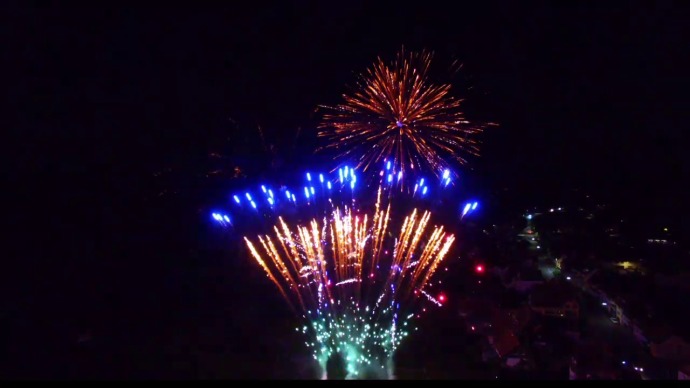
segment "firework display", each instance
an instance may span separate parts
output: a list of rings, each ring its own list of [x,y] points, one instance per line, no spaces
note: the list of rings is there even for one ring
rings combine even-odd
[[[338,352],[345,361],[348,377],[390,376],[394,351],[410,330],[409,321],[416,316],[414,308],[421,296],[441,304],[424,290],[456,239],[441,226],[428,227],[432,213],[413,210],[403,221],[395,238],[390,235],[393,222],[390,203],[384,208],[381,204],[381,187],[373,215],[361,214],[350,208],[337,208],[321,221],[313,219],[306,225],[289,226],[281,217],[274,229],[274,235],[260,235],[255,242],[244,237],[251,254],[290,305],[306,319],[307,323],[301,330],[308,336],[307,346],[313,348],[314,356],[324,371],[329,358]]]
[[[387,159],[372,177],[363,176],[353,168],[346,166],[329,173],[303,173],[303,183],[291,187],[261,184],[254,190],[245,190],[230,195],[228,210],[213,212],[211,216],[218,225],[240,231],[249,253],[263,270],[295,313],[305,321],[298,330],[306,335],[306,343],[324,373],[329,358],[342,356],[349,378],[369,377],[390,378],[393,372],[393,355],[401,342],[413,329],[414,319],[419,318],[424,302],[442,306],[444,295],[432,287],[432,277],[446,257],[456,238],[441,226],[430,227],[431,211],[426,210],[446,192],[450,201],[457,200],[459,196],[450,170],[441,171],[438,179],[404,175]],[[458,207],[454,218],[459,221],[473,212],[479,205],[475,200]],[[258,218],[260,231],[248,233],[246,224]],[[405,184],[408,190],[399,190]]]
[[[414,328],[413,323],[425,309],[422,304],[431,303],[441,307],[446,297],[433,288],[433,276],[447,257],[456,237],[442,226],[431,224],[432,209],[441,207],[443,219],[458,223],[478,210],[478,202],[471,199],[456,203],[463,196],[452,188],[457,187],[461,177],[451,169],[446,159],[465,163],[464,154],[477,154],[477,143],[471,138],[484,128],[479,125],[471,125],[459,110],[460,101],[449,96],[450,85],[433,85],[427,80],[431,54],[406,54],[403,50],[390,65],[379,59],[362,79],[357,90],[346,96],[343,104],[329,108],[320,125],[319,136],[329,139],[328,148],[337,149],[340,164],[328,173],[305,172],[302,184],[258,184],[255,190],[238,191],[230,195],[228,203],[210,213],[213,221],[224,228],[239,232],[249,253],[303,323],[297,330],[306,336],[306,344],[325,376],[329,360],[342,359],[348,378],[391,378],[393,374],[393,357],[401,342]]]
[[[478,153],[477,143],[473,135],[480,133],[485,126],[469,123],[460,109],[461,101],[450,96],[450,84],[437,85],[430,83],[428,74],[432,56],[429,52],[407,53],[403,49],[390,64],[379,58],[366,73],[362,74],[355,90],[343,96],[345,102],[336,106],[321,106],[327,111],[320,126],[319,136],[330,141],[325,148],[336,150],[340,158],[357,161],[357,166],[365,171],[373,165],[387,158],[394,160],[396,169],[404,173],[408,170],[429,170],[436,174],[446,169],[449,160],[466,163],[464,155]]]

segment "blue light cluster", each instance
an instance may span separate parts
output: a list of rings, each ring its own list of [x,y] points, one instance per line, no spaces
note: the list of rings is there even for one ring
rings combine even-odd
[[[308,172],[305,174],[307,185],[303,187],[304,197],[305,203],[308,204],[315,200],[319,192],[325,192],[328,198],[334,187],[334,182],[321,172],[317,175]],[[265,184],[261,184],[260,189],[270,209],[277,206],[279,202],[297,204],[298,199],[292,190],[285,188],[281,189],[286,197],[280,197],[280,199],[275,195],[273,190]],[[339,180],[342,189],[347,186],[353,190],[357,181],[357,175],[354,169],[346,166],[339,169]],[[241,207],[249,205],[252,208],[258,210],[260,206],[257,201],[250,192],[244,192],[244,198],[240,195],[232,195],[232,200]],[[316,176],[318,176],[318,182],[316,182]]]
[[[451,180],[450,176],[450,172],[447,168],[446,170],[444,170],[442,177],[442,182],[444,186],[445,187],[446,187],[450,184]]]
[[[478,207],[478,203],[479,202],[475,201],[473,202],[469,202],[464,205],[461,217],[462,218],[469,214],[473,213]]]
[[[403,180],[403,171],[397,171],[392,170],[392,165],[391,161],[385,161],[385,170],[381,170],[379,174],[389,185],[397,184],[401,184]],[[411,195],[415,196],[419,193],[423,198],[429,191],[429,187],[425,183],[425,179],[421,178],[414,184],[414,188]],[[452,173],[449,169],[445,169],[441,174],[441,178],[439,182],[441,187],[444,188],[448,187],[452,181],[451,177]]]
[[[232,225],[232,224],[228,215],[218,213],[214,212],[213,214],[212,212],[212,218],[218,223],[224,226]]]
[[[346,165],[337,169],[337,177],[330,177],[329,174],[305,172],[306,181],[302,189],[305,197],[299,197],[295,195],[301,190],[291,190],[284,187],[278,191],[282,193],[278,195],[268,185],[264,184],[259,185],[261,192],[252,193],[248,191],[241,194],[233,194],[231,199],[240,209],[259,210],[263,209],[272,210],[278,206],[282,206],[286,204],[297,205],[299,200],[306,205],[312,204],[318,199],[330,200],[333,195],[346,194],[348,199],[357,186],[359,178],[354,168]],[[381,181],[391,187],[395,186],[415,197],[426,197],[430,192],[429,182],[423,178],[419,179],[415,182],[410,180],[417,178],[397,170],[391,160],[385,160],[383,169],[379,173]],[[452,172],[446,168],[440,173],[439,188],[446,188],[451,182]],[[231,224],[225,220],[223,214],[213,212],[212,217],[216,222]],[[414,182],[413,191],[410,183]]]

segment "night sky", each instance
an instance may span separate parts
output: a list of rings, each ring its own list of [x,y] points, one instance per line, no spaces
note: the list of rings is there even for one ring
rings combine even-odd
[[[501,123],[484,135],[484,157],[473,164],[493,186],[519,186],[525,190],[548,187],[558,190],[581,186],[605,186],[620,192],[677,193],[688,164],[682,134],[687,125],[682,107],[687,104],[686,89],[687,29],[683,22],[687,10],[675,3],[663,1],[651,3],[613,3],[603,6],[498,3],[456,9],[430,5],[410,7],[346,2],[339,6],[317,3],[307,6],[272,5],[253,9],[249,6],[216,8],[209,4],[197,7],[64,6],[18,7],[14,35],[20,59],[18,100],[31,105],[21,109],[21,132],[33,140],[19,153],[22,166],[45,171],[45,164],[67,175],[108,165],[110,173],[127,175],[144,167],[149,169],[205,151],[214,134],[232,131],[231,118],[244,131],[255,131],[258,124],[276,144],[293,144],[298,126],[306,143],[315,126],[314,108],[319,104],[338,103],[340,95],[378,55],[389,58],[401,47],[434,50],[440,66],[458,58],[465,66],[452,80],[456,95],[467,98],[467,117]]]
[[[257,127],[261,125],[269,142],[276,145],[290,167],[311,162],[318,105],[339,103],[341,94],[379,55],[389,59],[401,48],[434,50],[440,80],[452,82],[455,96],[467,97],[467,117],[501,124],[483,134],[483,157],[472,160],[472,174],[482,190],[508,188],[517,198],[540,198],[577,188],[592,191],[680,226],[686,210],[688,102],[688,7],[682,2],[567,2],[480,2],[484,5],[448,8],[440,2],[382,2],[346,1],[260,5],[253,2],[224,6],[211,2],[186,7],[128,2],[101,3],[16,2],[10,5],[5,30],[11,54],[4,59],[10,64],[11,117],[18,119],[11,132],[22,146],[12,147],[9,178],[23,200],[12,210],[23,210],[11,220],[26,238],[15,253],[29,263],[17,268],[37,278],[36,268],[61,269],[63,257],[90,256],[91,260],[113,263],[119,260],[120,240],[145,228],[137,212],[146,207],[139,198],[153,172],[168,167],[192,171],[211,149],[224,149],[220,139],[229,136],[237,142],[256,137]],[[456,58],[465,65],[454,77],[443,69]],[[41,227],[27,220],[42,217]],[[88,261],[85,257],[73,263],[76,267]]]

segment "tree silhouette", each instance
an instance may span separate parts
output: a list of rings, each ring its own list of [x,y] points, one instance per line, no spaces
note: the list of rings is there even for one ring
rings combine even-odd
[[[327,360],[326,368],[327,378],[330,380],[342,380],[346,378],[347,374],[345,360],[340,353],[336,353],[331,357]]]

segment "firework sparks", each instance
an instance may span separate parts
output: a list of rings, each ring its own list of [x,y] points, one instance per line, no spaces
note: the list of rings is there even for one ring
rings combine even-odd
[[[274,229],[274,235],[262,235],[258,237],[261,253],[249,239],[244,238],[251,254],[290,305],[309,321],[301,330],[311,338],[305,343],[314,350],[314,357],[323,368],[332,355],[338,353],[344,357],[349,377],[360,377],[364,370],[390,368],[391,357],[409,330],[408,321],[417,314],[410,312],[416,304],[417,290],[422,292],[453,244],[455,237],[438,226],[429,231],[430,212],[419,213],[416,209],[404,219],[399,233],[395,238],[389,237],[390,217],[390,206],[380,206],[380,190],[373,217],[359,215],[350,208],[335,208],[329,216],[320,221],[313,219],[308,224],[291,227],[281,217]],[[392,250],[384,249],[392,244]]]
[[[345,102],[334,107],[323,106],[327,111],[320,126],[319,136],[327,139],[330,143],[325,147],[339,150],[341,158],[356,159],[359,167],[365,170],[375,163],[388,158],[394,160],[396,171],[403,172],[407,168],[418,170],[427,168],[440,175],[446,166],[445,158],[465,163],[464,154],[478,155],[477,143],[472,137],[483,130],[484,126],[471,124],[464,116],[460,109],[461,101],[450,96],[450,84],[436,85],[429,82],[427,75],[433,54],[426,52],[408,54],[403,49],[389,65],[379,58],[369,70],[361,76],[356,91],[343,95]]]

